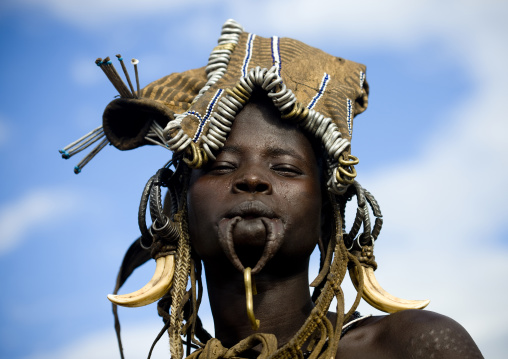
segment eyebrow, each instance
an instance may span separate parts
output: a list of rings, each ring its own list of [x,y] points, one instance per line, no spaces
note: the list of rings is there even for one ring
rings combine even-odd
[[[266,149],[266,153],[271,157],[276,157],[285,156],[285,155],[293,157],[302,161],[304,161],[304,158],[298,153],[292,149],[287,149],[279,147],[267,147]]]
[[[305,160],[302,155],[291,149],[289,149],[278,147],[268,146],[270,147],[265,148],[264,153],[267,157],[272,157],[272,158],[276,157],[285,156],[285,155],[293,157],[302,161],[306,161]],[[235,154],[240,154],[243,152],[240,146],[226,146],[222,148],[223,153],[224,152]]]
[[[241,147],[235,146],[226,146],[221,149],[221,152],[224,152],[236,154],[241,154],[242,152],[240,148]]]

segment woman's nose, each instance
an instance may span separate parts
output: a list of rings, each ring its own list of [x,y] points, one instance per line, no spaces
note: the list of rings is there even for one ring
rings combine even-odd
[[[270,194],[272,190],[272,186],[270,182],[266,178],[266,177],[254,171],[249,171],[246,173],[241,174],[234,182],[233,185],[233,193],[251,193]]]

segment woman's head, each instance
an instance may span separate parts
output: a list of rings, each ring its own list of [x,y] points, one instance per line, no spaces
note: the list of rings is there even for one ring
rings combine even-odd
[[[317,285],[316,310],[301,330],[309,335],[316,330],[316,323],[327,311],[333,297],[341,298],[340,283],[345,274],[349,255],[345,246],[355,239],[363,222],[364,236],[370,244],[380,231],[377,219],[372,234],[366,202],[376,203],[354,180],[356,159],[349,154],[354,116],[366,109],[368,92],[363,65],[332,56],[295,40],[277,37],[263,38],[246,32],[233,20],[224,25],[218,46],[212,51],[207,67],[167,76],[149,85],[134,96],[125,96],[109,105],[104,115],[104,130],[109,140],[120,149],[126,149],[108,133],[116,129],[109,120],[122,120],[127,102],[134,119],[147,124],[136,130],[136,144],[155,143],[174,151],[175,176],[158,175],[151,178],[144,191],[140,217],[141,228],[154,257],[170,257],[176,262],[173,286],[159,303],[160,312],[171,327],[172,352],[181,346],[180,327],[185,318],[192,337],[199,306],[195,288],[200,286],[201,263],[191,252],[197,253],[210,270],[254,267],[253,274],[270,271],[284,275],[284,270],[307,269],[309,256],[321,237],[321,271],[313,284]],[[360,207],[352,229],[343,242],[342,232],[345,198],[356,193]],[[172,204],[161,215],[160,186],[168,186]],[[150,231],[143,222],[149,196],[153,224]],[[193,289],[186,290],[189,278]],[[160,174],[171,172],[167,167]],[[139,304],[130,298],[130,305]]]
[[[232,266],[241,271],[246,267],[253,267],[255,273],[260,271],[265,264],[279,273],[289,263],[306,265],[320,235],[322,196],[321,172],[315,146],[306,134],[293,124],[281,119],[280,113],[266,96],[256,94],[237,115],[225,145],[217,155],[216,160],[207,164],[204,168],[192,171],[187,197],[189,229],[192,245],[205,264],[212,264],[216,270],[218,265]]]

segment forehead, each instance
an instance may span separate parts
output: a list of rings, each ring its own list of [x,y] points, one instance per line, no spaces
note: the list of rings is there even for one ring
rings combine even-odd
[[[278,150],[282,152],[289,151],[293,152],[298,157],[302,157],[303,160],[316,163],[316,156],[312,144],[306,134],[293,123],[281,119],[280,113],[275,107],[269,98],[262,96],[254,96],[251,100],[237,115],[234,122],[223,151],[231,151],[231,149],[254,149],[270,151]]]

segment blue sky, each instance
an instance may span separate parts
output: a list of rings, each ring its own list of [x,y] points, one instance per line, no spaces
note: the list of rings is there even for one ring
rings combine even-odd
[[[126,58],[138,57],[141,86],[167,74],[205,65],[225,19],[234,18],[248,30],[263,36],[279,35],[296,38],[338,56],[366,64],[371,93],[368,111],[355,119],[352,149],[361,161],[357,168],[360,183],[376,195],[384,212],[385,226],[376,247],[379,281],[392,294],[410,299],[431,299],[430,309],[450,316],[465,326],[488,358],[501,358],[507,350],[508,311],[503,301],[508,292],[504,277],[508,272],[508,241],[505,226],[507,215],[508,147],[505,114],[508,45],[505,38],[508,33],[506,4],[501,1],[312,1],[185,1],[126,1],[5,0],[0,6],[0,95],[0,269],[3,294],[0,298],[0,358],[109,358],[117,356],[110,305],[105,296],[112,290],[122,255],[138,234],[136,219],[139,198],[146,179],[168,160],[169,152],[153,146],[123,153],[108,145],[77,177],[72,170],[81,157],[63,161],[56,151],[99,125],[105,106],[118,94],[94,63],[95,59],[120,53]],[[161,325],[154,306],[120,310],[128,359],[145,355]],[[152,262],[136,272],[124,290],[133,290],[151,276]],[[168,357],[167,342],[161,339],[154,358]],[[377,313],[364,303],[360,311]],[[208,325],[212,318],[204,312]],[[346,288],[351,299],[351,286]]]

